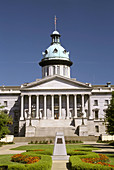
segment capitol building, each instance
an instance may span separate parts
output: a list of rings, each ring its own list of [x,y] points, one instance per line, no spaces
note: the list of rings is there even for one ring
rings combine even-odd
[[[42,136],[55,136],[55,132],[64,132],[64,136],[99,136],[106,133],[105,120],[104,122],[106,110],[110,102],[113,90],[114,92],[114,86],[109,82],[104,85],[94,85],[87,83],[83,83],[76,80],[76,78],[71,78],[70,73],[70,68],[73,63],[70,59],[69,54],[67,50],[63,48],[60,42],[60,36],[59,32],[55,30],[51,35],[51,45],[42,53],[42,57],[39,63],[42,69],[42,78],[32,82],[23,84],[20,86],[0,86],[0,102],[3,107],[4,105],[4,112],[7,114],[12,115],[13,119],[13,124],[10,128],[11,132],[15,136],[35,137]]]

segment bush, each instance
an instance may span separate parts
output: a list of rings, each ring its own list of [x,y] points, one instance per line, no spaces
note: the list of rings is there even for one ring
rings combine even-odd
[[[66,145],[67,144],[71,144],[72,142],[72,144],[79,143],[84,143],[82,141],[74,140],[65,140]]]
[[[114,141],[110,141],[109,144],[109,145],[114,146]]]
[[[40,157],[40,158],[39,162],[38,162],[31,164],[22,164],[8,165],[8,170],[26,170],[24,169],[29,170],[37,170],[35,169],[40,170],[51,170],[52,162],[52,158],[48,155],[39,155],[35,153],[31,152],[26,152],[22,153],[23,157],[25,155],[34,157],[38,156],[36,157]]]
[[[50,140],[50,145],[52,142],[52,140]]]
[[[71,156],[70,159],[69,158],[71,168],[69,169],[74,170],[78,170],[76,169],[81,170],[93,170],[97,169],[98,170],[103,170],[101,169],[106,170],[111,170],[114,168],[106,166],[98,164],[95,164],[83,162],[82,161],[81,159],[87,158],[85,159],[90,158],[88,159],[93,158],[97,158],[92,160],[99,160],[99,158],[100,158],[98,154],[90,152],[86,152],[86,155],[83,155]],[[107,159],[102,160],[104,159],[100,160],[102,161],[106,161]],[[106,158],[105,156],[104,158]]]

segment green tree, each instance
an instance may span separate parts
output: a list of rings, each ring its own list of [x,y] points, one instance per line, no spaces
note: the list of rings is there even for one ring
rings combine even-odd
[[[10,124],[12,124],[12,117],[5,113],[4,114],[3,107],[0,107],[1,111],[0,109],[0,139],[5,137],[5,134],[6,136],[9,132],[10,133],[8,126]]]
[[[108,109],[106,111],[106,123],[107,131],[110,135],[114,135],[114,90],[112,93],[112,97],[109,107],[108,105]]]

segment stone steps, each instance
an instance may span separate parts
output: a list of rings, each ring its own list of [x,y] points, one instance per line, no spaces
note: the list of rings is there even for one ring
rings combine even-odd
[[[77,136],[75,133],[75,127],[71,126],[72,127],[36,127],[35,137],[36,136],[55,136],[56,132],[63,132],[64,134],[64,136]]]

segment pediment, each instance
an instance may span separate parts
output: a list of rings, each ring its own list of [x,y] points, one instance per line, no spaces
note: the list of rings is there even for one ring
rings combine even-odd
[[[77,81],[70,78],[66,78],[61,76],[62,77],[58,76],[51,76],[53,77],[48,77],[32,83],[28,84],[27,85],[26,87],[22,87],[22,89],[27,90],[42,90],[40,89],[45,90],[45,89],[49,90],[52,89],[50,90],[61,89],[90,89],[92,88],[83,83]]]

